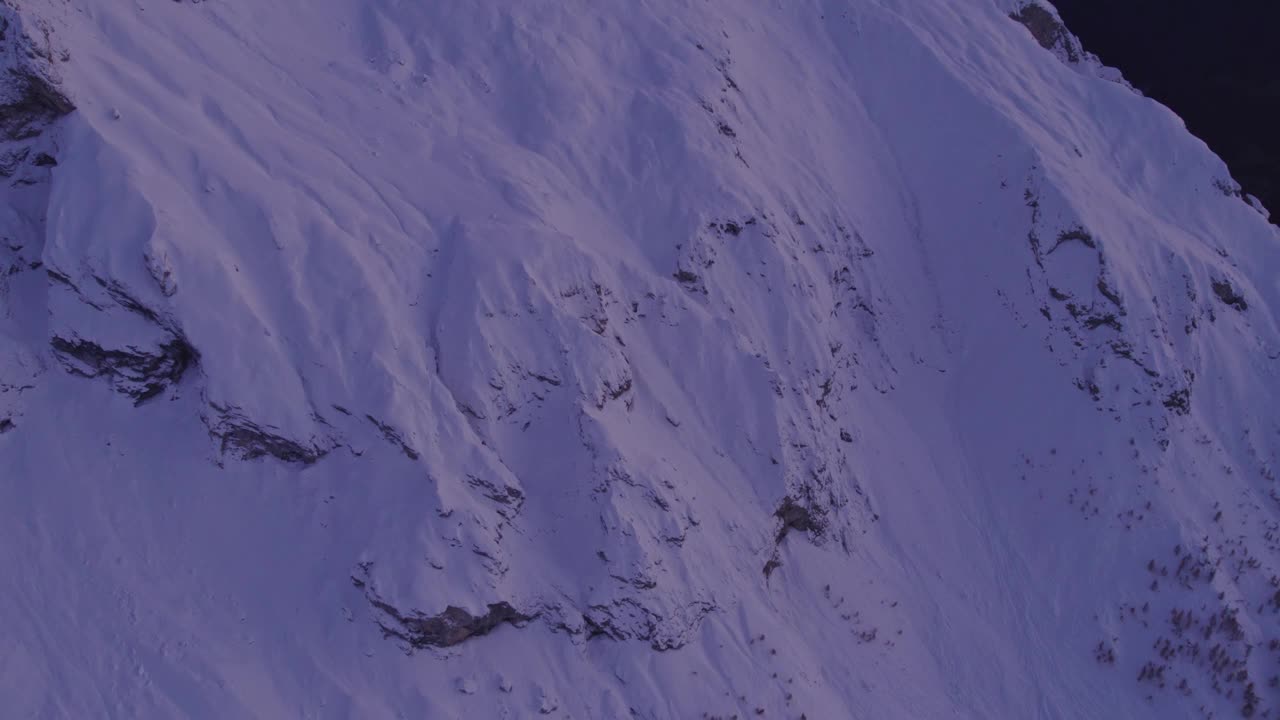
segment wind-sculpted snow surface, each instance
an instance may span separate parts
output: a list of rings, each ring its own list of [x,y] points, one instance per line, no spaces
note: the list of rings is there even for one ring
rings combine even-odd
[[[36,718],[769,717],[1223,717],[1280,713],[1278,436],[1280,247],[1275,229],[1238,196],[1223,164],[1166,109],[1132,91],[1061,28],[1052,9],[1004,0],[805,0],[801,2],[526,2],[31,0],[1,6],[8,43],[41,37],[50,94],[23,173],[6,176],[0,339],[0,504],[3,514],[0,688],[8,716]]]

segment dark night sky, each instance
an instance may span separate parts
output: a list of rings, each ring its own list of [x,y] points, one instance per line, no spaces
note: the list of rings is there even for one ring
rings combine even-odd
[[[1191,131],[1207,142],[1230,166],[1233,176],[1250,192],[1258,196],[1273,214],[1273,221],[1280,220],[1280,27],[1280,0],[1053,0],[1068,28],[1107,64],[1120,68],[1131,83],[1180,114]]]

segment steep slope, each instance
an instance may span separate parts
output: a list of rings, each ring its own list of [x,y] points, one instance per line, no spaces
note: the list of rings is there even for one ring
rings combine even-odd
[[[0,617],[11,632],[0,681],[18,717],[1123,717],[1190,717],[1277,712],[1277,447],[1276,230],[1237,197],[1225,167],[1165,109],[1133,92],[1079,48],[1048,10],[989,0],[818,0],[780,4],[647,2],[434,4],[378,0],[174,3],[31,0],[5,15],[54,48],[38,69],[77,110],[49,112],[35,141],[56,149],[51,174],[7,189],[9,248],[0,403],[7,594]]]

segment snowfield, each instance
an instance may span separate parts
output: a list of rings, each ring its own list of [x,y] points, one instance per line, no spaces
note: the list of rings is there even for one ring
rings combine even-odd
[[[1048,5],[1011,0],[656,0],[411,2],[407,0],[0,0],[0,574],[0,716],[8,718],[1209,718],[1280,716],[1280,236],[1215,155],[1167,109],[1140,95],[1078,46]]]

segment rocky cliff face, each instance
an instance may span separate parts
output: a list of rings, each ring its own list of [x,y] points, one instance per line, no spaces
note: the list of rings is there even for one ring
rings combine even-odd
[[[45,320],[37,305],[42,286],[44,231],[50,171],[57,163],[57,145],[50,128],[75,108],[61,88],[57,66],[68,59],[67,51],[57,49],[47,23],[25,17],[9,4],[0,4],[0,141],[0,273],[0,299],[5,313],[0,319],[0,433],[14,429],[25,405],[23,395],[33,389],[46,364],[39,329]]]
[[[8,187],[0,442],[7,535],[0,557],[17,590],[0,615],[16,631],[3,684],[20,716],[603,717],[1170,717],[1273,712],[1276,492],[1277,232],[1236,196],[1227,169],[1172,116],[1082,49],[1049,5],[988,1],[830,2],[744,7],[740,3],[416,4],[338,0],[260,4],[32,0],[4,16],[68,51],[9,53],[14,133],[31,153]]]

